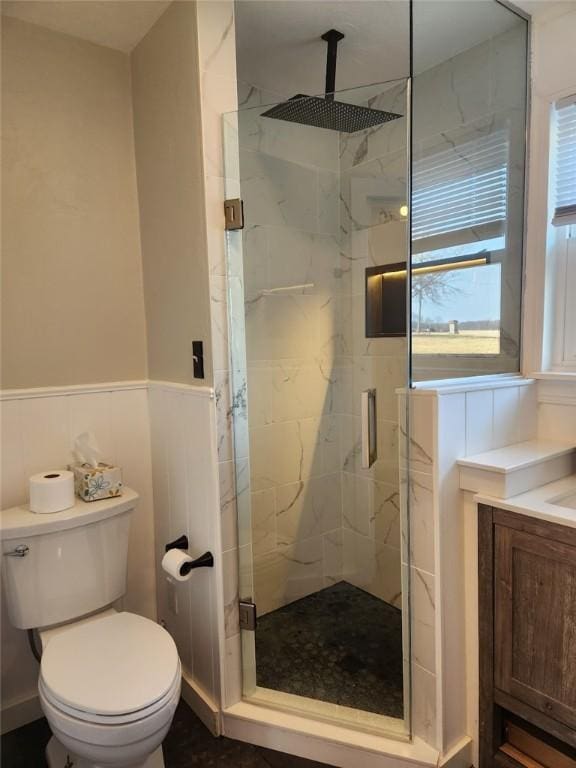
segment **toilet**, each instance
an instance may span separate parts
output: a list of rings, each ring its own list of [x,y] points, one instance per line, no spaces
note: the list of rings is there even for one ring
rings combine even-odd
[[[139,495],[125,487],[121,497],[86,503],[80,500],[69,510],[51,514],[33,514],[24,506],[1,511],[2,563],[5,596],[11,623],[17,628],[37,631],[42,649],[38,684],[40,704],[53,734],[46,751],[49,768],[160,768],[164,767],[161,744],[169,728],[180,697],[181,668],[175,643],[167,631],[150,619],[112,607],[125,593],[130,519]]]

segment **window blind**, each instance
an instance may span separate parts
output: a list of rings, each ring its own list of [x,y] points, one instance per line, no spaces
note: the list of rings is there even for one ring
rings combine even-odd
[[[412,216],[412,232],[414,251],[419,252],[457,245],[497,236],[504,232],[507,212],[508,160],[508,135],[506,130],[499,130],[416,160],[413,169]]]
[[[576,95],[568,99],[563,100],[556,105],[555,168],[554,166],[555,187],[554,214],[552,223],[557,226],[576,223]]]

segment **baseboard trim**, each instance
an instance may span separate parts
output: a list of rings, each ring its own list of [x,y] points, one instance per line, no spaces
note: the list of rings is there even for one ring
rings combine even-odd
[[[202,722],[214,736],[221,736],[221,722],[220,711],[218,707],[202,689],[196,683],[189,672],[183,668],[182,673],[182,689],[181,694],[182,698],[194,712]]]
[[[37,695],[14,702],[2,707],[0,718],[0,732],[4,734],[30,723],[44,716],[39,701],[39,697]]]
[[[331,724],[258,706],[247,702],[241,702],[222,711],[222,733],[231,738],[342,768],[356,768],[360,765],[365,768],[437,768],[439,761],[438,751],[417,738],[408,743]]]
[[[442,768],[469,768],[473,765],[472,754],[473,743],[471,737],[465,736],[441,758],[439,765]]]

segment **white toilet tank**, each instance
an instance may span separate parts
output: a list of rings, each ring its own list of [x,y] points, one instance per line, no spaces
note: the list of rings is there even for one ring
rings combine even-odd
[[[62,512],[47,514],[33,514],[26,505],[2,511],[0,515],[0,530],[2,541],[2,577],[11,624],[21,629],[40,628],[72,620],[110,604],[125,594],[130,515],[140,497],[131,489],[124,487],[121,497],[86,503],[78,498],[74,507]]]

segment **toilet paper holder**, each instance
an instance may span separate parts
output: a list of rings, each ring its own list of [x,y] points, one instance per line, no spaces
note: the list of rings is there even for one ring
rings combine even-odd
[[[214,567],[214,559],[211,552],[207,551],[193,561],[183,564],[180,569],[181,576],[185,576],[193,569],[201,567]],[[189,544],[187,536],[184,534],[175,540],[165,545],[165,553],[172,549],[188,550]]]

